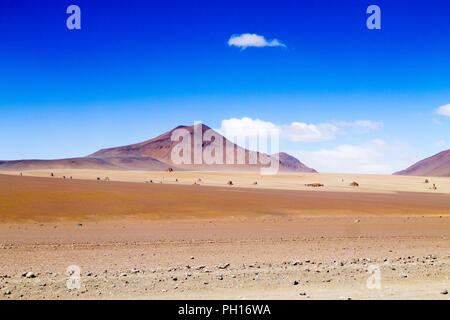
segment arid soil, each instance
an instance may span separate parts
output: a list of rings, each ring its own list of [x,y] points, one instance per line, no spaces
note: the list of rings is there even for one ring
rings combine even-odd
[[[412,192],[408,189],[424,188],[422,180],[405,180],[409,188],[403,191],[383,190],[381,185],[372,192],[359,189],[353,192],[321,191],[316,189],[296,190],[243,186],[178,185],[174,183],[144,183],[31,177],[14,175],[0,175],[0,299],[274,299],[448,299],[450,287],[450,194],[441,191],[449,185],[449,180],[439,180],[440,192]],[[68,290],[66,269],[73,264],[81,269],[81,288]],[[375,186],[383,181],[379,176],[361,176],[358,182],[367,181]],[[374,278],[379,273],[379,288],[373,288]],[[292,183],[290,175],[286,181],[279,179],[279,184]],[[307,182],[319,181],[320,174]],[[402,180],[416,177],[395,177]]]
[[[175,171],[171,172],[161,171],[134,171],[79,169],[49,169],[47,170],[10,171],[0,171],[0,174],[17,176],[21,175],[29,177],[50,177],[52,172],[55,179],[70,178],[88,180],[92,180],[109,178],[110,181],[149,183],[179,185],[191,185],[195,184],[205,186],[227,186],[227,181],[232,181],[234,187],[242,188],[263,189],[299,190],[312,190],[306,184],[319,183],[325,186],[313,190],[316,191],[358,192],[381,193],[405,192],[436,193],[450,194],[450,177],[427,177],[383,175],[303,173],[282,173],[275,175],[263,175],[253,172],[237,172]],[[358,182],[358,187],[349,186],[353,182]]]

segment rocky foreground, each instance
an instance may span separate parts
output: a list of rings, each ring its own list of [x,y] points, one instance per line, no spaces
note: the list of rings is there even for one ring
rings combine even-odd
[[[374,260],[363,258],[346,261],[332,261],[324,262],[307,260],[286,262],[280,264],[260,263],[233,265],[227,263],[214,266],[195,265],[195,258],[191,266],[143,270],[135,268],[129,270],[96,272],[86,271],[81,274],[80,288],[68,289],[67,282],[72,280],[68,275],[50,271],[35,274],[31,272],[12,275],[5,274],[0,276],[1,299],[115,299],[119,298],[156,299],[197,299],[222,298],[245,299],[371,299],[375,298],[392,299],[417,298],[448,299],[448,292],[450,264],[450,256],[443,257],[429,256],[416,257],[410,256],[392,259]],[[376,288],[375,282],[370,282],[370,266],[379,266],[381,275],[380,288]],[[367,286],[368,278],[371,285]]]
[[[103,225],[95,223],[3,226],[0,249],[0,299],[278,299],[448,299],[450,286],[450,244],[446,218],[414,219],[392,218],[390,230],[386,225],[387,220],[379,218],[306,219],[280,218],[272,221],[250,220],[238,223],[232,221],[172,222],[156,224],[149,222],[112,223]],[[400,223],[405,228],[395,236],[389,234],[398,229]],[[384,235],[375,235],[381,226]],[[76,267],[80,273],[77,279]]]

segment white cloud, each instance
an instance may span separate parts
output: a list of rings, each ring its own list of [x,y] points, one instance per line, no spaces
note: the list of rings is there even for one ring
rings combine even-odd
[[[325,123],[316,125],[299,122],[293,122],[288,125],[277,125],[271,122],[264,121],[259,119],[253,119],[246,117],[239,119],[235,118],[224,120],[222,121],[221,128],[217,130],[230,140],[234,137],[251,137],[272,132],[277,131],[281,138],[296,142],[310,142],[332,140],[339,129],[336,126]]]
[[[246,117],[239,119],[235,118],[224,120],[219,130],[224,136],[229,137],[244,136],[248,137],[252,136],[256,136],[262,132],[268,133],[271,130],[278,130],[281,138],[294,142],[315,142],[333,140],[337,134],[344,133],[339,127],[346,127],[368,129],[376,129],[382,127],[383,122],[374,122],[367,120],[360,120],[353,122],[335,121],[335,124],[329,123],[310,124],[302,122],[293,122],[289,124],[279,125],[258,119],[253,119]]]
[[[357,129],[359,128],[366,129],[371,129],[376,130],[374,129],[379,129],[383,126],[383,122],[375,122],[368,120],[356,120],[358,121],[350,122],[340,121],[336,121],[336,124],[343,127],[349,127]]]
[[[243,49],[250,47],[267,47],[265,46],[274,47],[287,47],[277,39],[275,39],[268,41],[261,35],[245,33],[240,35],[232,35],[228,41],[228,45],[231,46],[241,47]]]
[[[343,145],[339,145],[331,149],[321,149],[314,151],[309,151],[299,152],[296,154],[301,161],[307,164],[320,172],[347,173],[377,173],[381,174],[392,173],[392,168],[384,161],[384,155],[375,148],[367,146]]]
[[[389,174],[404,169],[417,160],[409,155],[410,148],[408,144],[396,141],[391,143],[381,139],[374,139],[357,145],[342,144],[329,148],[324,148],[316,150],[301,151],[297,150],[282,150],[295,156],[301,161],[320,172],[351,173]],[[265,133],[278,131],[281,139],[296,142],[312,142],[332,140],[338,135],[342,133],[340,127],[335,123],[308,124],[301,122],[294,122],[283,125],[278,125],[268,121],[244,117],[240,119],[236,118],[223,120],[219,132],[232,141],[236,137],[253,137]],[[371,125],[377,122],[365,121],[346,122],[353,123],[358,127],[378,128],[382,125]]]
[[[222,121],[221,128],[217,130],[223,135],[228,138],[239,137],[254,137],[264,133],[266,134],[274,130],[279,130],[278,126],[270,122],[268,122],[258,119],[252,119],[247,117],[243,117],[242,119],[233,118]]]
[[[376,139],[359,145],[352,145],[344,144],[328,149],[323,149],[308,151],[287,151],[295,156],[301,161],[320,172],[337,173],[354,173],[377,174],[389,174],[403,169],[409,166],[417,160],[409,154],[410,145],[400,142],[389,143],[380,139]],[[399,150],[401,150],[401,156],[399,156]]]
[[[368,129],[377,129],[382,127],[383,123],[366,120],[360,120],[353,122],[335,121],[334,124],[330,123],[309,124],[302,122],[293,122],[289,124],[279,125],[258,119],[252,119],[248,117],[244,117],[240,119],[234,118],[223,120],[219,131],[225,136],[230,138],[243,136],[247,137],[256,136],[263,132],[267,134],[271,130],[277,130],[281,138],[294,142],[315,142],[333,140],[338,133],[343,133],[339,127],[346,127]]]
[[[441,115],[446,116],[450,116],[450,104],[449,104],[442,106],[437,109],[436,112]]]
[[[298,142],[307,142],[324,141],[333,139],[339,130],[336,126],[329,124],[325,123],[316,125],[314,124],[309,124],[301,122],[293,122],[289,125],[285,125],[281,127],[281,135],[291,141]]]

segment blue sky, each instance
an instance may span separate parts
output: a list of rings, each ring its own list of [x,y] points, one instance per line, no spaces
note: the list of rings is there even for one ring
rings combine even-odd
[[[183,123],[189,125],[198,119],[212,127],[225,130],[223,120],[233,119],[235,126],[262,125],[270,123],[283,129],[281,148],[292,153],[305,163],[321,171],[390,173],[450,147],[450,117],[435,110],[450,103],[450,4],[445,1],[246,1],[125,1],[23,1],[3,0],[0,4],[0,159],[58,158],[87,155],[101,148],[144,141]],[[231,36],[247,34],[262,36],[268,43],[275,39],[285,46],[248,47],[244,49],[227,44]],[[66,9],[71,3],[81,7],[81,30],[68,30]],[[371,3],[381,7],[381,30],[368,30],[366,9]],[[293,123],[306,125],[300,131]]]

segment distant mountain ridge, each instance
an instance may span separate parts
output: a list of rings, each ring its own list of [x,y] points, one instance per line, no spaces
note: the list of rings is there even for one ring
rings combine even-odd
[[[450,177],[450,149],[441,152],[435,155],[420,161],[414,164],[408,168],[404,170],[394,173],[396,175],[424,176],[433,176]]]
[[[174,164],[171,158],[172,150],[179,142],[171,139],[173,132],[179,128],[191,135],[192,147],[194,147],[195,139],[193,138],[195,126],[179,126],[154,138],[139,143],[117,147],[102,149],[85,157],[51,160],[30,160],[0,161],[0,170],[22,170],[45,169],[101,169],[124,170],[165,170],[170,167],[174,169],[185,170],[238,171],[255,171],[265,166],[258,163],[252,163],[250,159],[268,159],[275,156],[247,150],[231,142],[209,127],[201,124],[201,136],[208,130],[212,130],[215,136],[223,140],[223,147],[230,146],[234,156],[234,160],[231,164],[226,161],[226,151],[223,155],[223,164]],[[279,153],[279,172],[317,172],[307,166],[294,157],[284,153]],[[202,154],[212,141],[201,141],[202,145],[197,147],[201,148]],[[245,154],[245,164],[238,163],[238,154]]]

